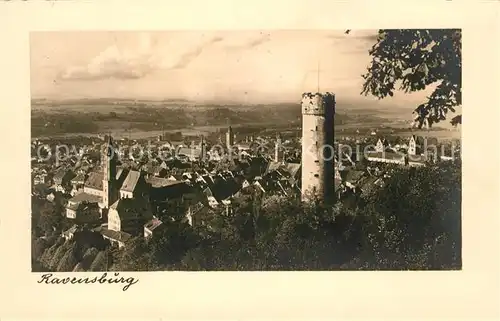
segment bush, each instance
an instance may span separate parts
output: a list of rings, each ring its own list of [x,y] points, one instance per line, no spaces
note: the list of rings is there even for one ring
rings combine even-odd
[[[45,251],[49,246],[48,242],[44,239],[40,238],[38,238],[33,242],[32,247],[32,259],[36,261],[38,261],[41,257]]]
[[[85,253],[83,256],[83,258],[81,264],[82,269],[86,270],[90,269],[91,265],[99,252],[96,248],[89,248]]]
[[[106,270],[107,260],[107,255],[106,251],[100,251],[96,256],[89,269],[89,271],[95,272],[98,271],[104,271]]]
[[[56,270],[59,272],[69,272],[73,270],[75,266],[78,262],[75,256],[76,250],[76,245],[74,242],[71,247],[65,252],[58,265]]]
[[[60,245],[55,251],[51,258],[50,263],[48,267],[51,269],[57,269],[57,267],[67,251],[71,248],[76,245],[74,242],[70,241],[66,241],[66,242]]]
[[[81,262],[76,265],[75,266],[72,272],[83,272],[86,270],[82,267],[82,263]]]

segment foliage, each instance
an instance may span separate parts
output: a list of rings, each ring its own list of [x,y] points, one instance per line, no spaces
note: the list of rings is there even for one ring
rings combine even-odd
[[[261,199],[254,193],[233,200],[234,210],[229,213],[206,212],[203,225],[192,227],[180,222],[166,222],[147,243],[141,238],[132,239],[125,248],[113,254],[115,262],[112,270],[199,270],[288,270],[389,269],[393,270],[410,269],[459,269],[461,265],[461,230],[460,217],[461,173],[459,164],[453,165],[444,163],[420,168],[390,168],[391,174],[384,187],[367,196],[362,204],[351,209],[338,203],[333,207],[326,207],[320,204],[305,204],[297,200],[275,195]]]
[[[426,124],[430,127],[434,124],[446,119],[448,111],[455,112],[455,107],[461,105],[462,101],[461,78],[462,67],[461,46],[461,29],[384,29],[379,31],[377,41],[369,52],[372,59],[367,71],[363,76],[365,82],[363,87],[362,94],[371,94],[381,99],[394,94],[396,82],[400,82],[400,89],[406,92],[420,91],[431,85],[437,86],[426,102],[419,105],[415,110],[416,118],[419,128]],[[452,118],[452,124],[461,123],[461,115]]]
[[[48,268],[53,269],[57,269],[58,266],[64,256],[68,250],[72,248],[77,244],[71,241],[67,241],[57,248],[53,255],[49,265],[48,264]]]
[[[38,238],[32,241],[32,260],[36,261],[40,260],[39,259],[47,248],[49,247],[47,242],[46,240],[41,238]]]
[[[76,264],[72,272],[83,272],[86,270],[82,267],[82,263],[81,262],[77,264]]]
[[[73,242],[69,249],[67,249],[57,266],[56,271],[59,272],[71,272],[74,268],[75,266],[78,262],[76,256],[77,244]]]
[[[39,261],[44,268],[61,271],[81,270],[102,271],[107,269],[117,271],[198,270],[290,270],[387,269],[391,270],[414,269],[461,269],[461,166],[459,161],[453,164],[443,162],[415,168],[388,166],[383,169],[390,177],[384,179],[385,186],[365,195],[360,195],[362,202],[356,199],[357,205],[347,207],[343,201],[327,207],[319,203],[304,204],[299,200],[277,195],[263,196],[254,192],[249,192],[233,199],[233,210],[228,212],[211,210],[201,212],[201,225],[190,226],[181,220],[165,220],[147,241],[141,236],[129,240],[123,250],[110,246],[97,233],[85,232],[77,233],[71,241],[53,237],[44,240],[33,235],[33,258]]]
[[[113,265],[113,270],[120,271],[153,271],[158,269],[155,260],[151,257],[149,249],[147,244],[142,236],[134,238],[127,242],[127,245],[124,249],[117,253],[118,255],[116,264]]]
[[[180,260],[188,249],[196,242],[196,236],[188,224],[184,222],[177,222],[165,221],[155,232],[148,245],[152,256],[152,260],[158,264],[165,265],[172,264]]]
[[[82,270],[88,270],[93,262],[98,252],[105,249],[110,244],[98,233],[85,230],[76,232],[73,238],[69,240],[65,240],[64,238],[55,236],[47,237],[37,237],[33,234],[32,247],[32,261],[33,265],[40,269],[52,271],[72,271],[74,267],[77,263],[81,263],[79,269]]]
[[[88,270],[99,252],[99,250],[93,247],[91,248],[90,248],[84,253],[83,258],[81,262],[81,268],[84,270]]]
[[[442,164],[436,166],[411,169],[403,168],[393,170],[386,186],[366,199],[363,205],[350,209],[338,204],[331,209],[318,204],[304,205],[299,201],[275,196],[264,198],[259,217],[254,217],[253,203],[246,200],[238,204],[232,216],[215,215],[207,225],[217,228],[201,233],[204,228],[197,228],[198,233],[203,236],[196,246],[188,250],[181,261],[181,268],[191,270],[312,270],[352,269],[455,269],[461,266],[460,250],[461,246],[460,219],[461,176],[460,167],[456,165]]]
[[[378,191],[372,198],[364,213],[364,227],[373,256],[373,262],[378,268],[393,269],[429,269],[460,268],[461,264],[460,254],[461,248],[461,174],[460,167],[455,165],[442,164],[409,170],[399,170],[394,172],[388,181],[386,187]]]
[[[100,251],[96,256],[94,260],[90,266],[89,271],[95,272],[98,271],[105,271],[106,269],[107,263],[107,259],[108,259],[106,251]]]
[[[63,219],[61,206],[53,204],[49,202],[42,202],[38,204],[33,204],[32,213],[32,218],[35,223],[37,228],[42,231],[44,235],[52,235],[54,232],[54,230],[59,230],[61,226]]]
[[[45,268],[49,268],[50,269],[53,257],[58,248],[64,244],[64,239],[61,237],[57,239],[57,240],[54,244],[43,253],[39,260],[39,261]]]

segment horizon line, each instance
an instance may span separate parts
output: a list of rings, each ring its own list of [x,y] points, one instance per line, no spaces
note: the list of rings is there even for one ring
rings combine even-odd
[[[223,104],[246,105],[280,104],[300,103],[302,95],[298,95],[296,99],[291,99],[287,100],[281,99],[256,99],[252,101],[251,100],[243,101],[245,100],[217,99],[200,99],[176,98],[166,98],[144,97],[135,98],[131,97],[55,97],[31,97],[30,99],[31,103],[39,101],[52,101],[56,102],[73,101],[100,101],[98,100],[120,101],[155,102],[177,102],[201,104],[214,104],[218,103]],[[346,99],[344,98],[336,99],[336,101],[342,101],[354,103],[365,104],[369,102],[364,99],[357,100],[350,97]],[[373,103],[377,104],[377,99],[373,99]],[[330,91],[321,91],[318,93],[326,93]],[[317,93],[315,92],[303,92],[306,93]],[[412,106],[407,108],[413,108]]]

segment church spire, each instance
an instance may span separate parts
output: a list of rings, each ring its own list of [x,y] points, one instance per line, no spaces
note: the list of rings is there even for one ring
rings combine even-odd
[[[104,153],[103,158],[103,192],[102,196],[104,205],[107,209],[116,199],[116,187],[117,159],[117,155],[111,134],[110,136],[109,134],[105,139]]]

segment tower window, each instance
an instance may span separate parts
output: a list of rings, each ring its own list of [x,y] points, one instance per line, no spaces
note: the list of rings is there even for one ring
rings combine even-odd
[[[315,174],[314,177],[319,178],[319,174]]]

